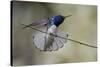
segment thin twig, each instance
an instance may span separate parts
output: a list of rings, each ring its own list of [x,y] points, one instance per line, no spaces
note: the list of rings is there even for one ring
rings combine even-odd
[[[79,43],[79,44],[83,45],[94,48],[98,48],[95,46],[94,46],[87,44],[81,42],[71,39],[68,38],[68,40],[72,41],[73,42]]]
[[[89,47],[96,48],[98,47],[94,46],[80,42],[72,39],[59,36],[58,35],[50,34],[51,35],[55,36],[56,37],[63,38],[61,39],[66,39],[73,42],[78,43],[82,45],[88,46]],[[43,33],[48,34],[48,33],[40,30],[32,27],[30,25],[29,28],[30,28]],[[28,25],[22,24],[20,24],[26,26]]]

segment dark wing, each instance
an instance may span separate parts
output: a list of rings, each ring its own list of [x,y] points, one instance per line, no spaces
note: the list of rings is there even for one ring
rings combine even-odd
[[[33,23],[26,25],[28,26],[23,27],[23,29],[31,26],[46,26],[48,24],[49,20],[50,19],[43,19],[41,20],[36,20],[32,22]]]

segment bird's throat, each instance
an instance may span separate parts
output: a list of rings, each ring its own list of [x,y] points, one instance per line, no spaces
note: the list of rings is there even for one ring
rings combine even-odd
[[[55,34],[57,29],[56,25],[53,25],[48,29],[47,33]]]

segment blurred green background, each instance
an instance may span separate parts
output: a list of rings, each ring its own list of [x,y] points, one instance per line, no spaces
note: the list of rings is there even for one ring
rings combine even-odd
[[[97,59],[97,49],[78,44],[73,42],[67,41],[69,42],[65,43],[64,47],[58,50],[59,51],[47,52],[41,52],[37,49],[34,46],[32,39],[32,35],[38,33],[28,28],[23,30],[22,27],[24,26],[20,25],[21,23],[25,24],[29,24],[36,20],[47,18],[56,15],[73,15],[69,18],[65,19],[64,23],[61,26],[60,24],[59,30],[61,30],[64,32],[69,34],[69,38],[71,38],[78,41],[90,44],[90,45],[97,46],[97,6],[93,5],[83,5],[67,4],[49,3],[35,2],[13,1],[12,4],[12,20],[13,28],[12,33],[13,38],[12,43],[13,57],[12,57],[14,66],[15,65],[25,65],[42,64],[51,64],[64,63],[81,62],[96,61]]]

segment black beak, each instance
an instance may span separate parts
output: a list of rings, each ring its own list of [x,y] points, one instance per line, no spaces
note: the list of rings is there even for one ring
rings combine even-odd
[[[69,16],[64,16],[64,18],[66,18],[71,16],[73,15],[67,15]]]

